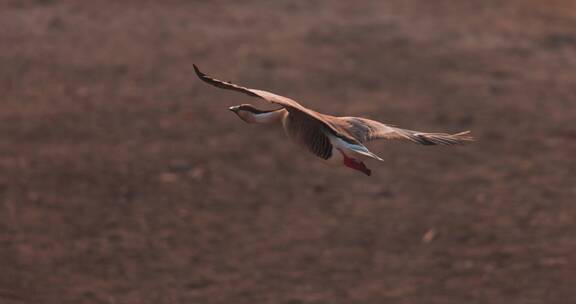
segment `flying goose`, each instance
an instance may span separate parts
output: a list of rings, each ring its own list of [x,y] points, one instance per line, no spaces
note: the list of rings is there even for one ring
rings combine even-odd
[[[270,110],[260,110],[249,104],[243,104],[230,107],[229,110],[233,111],[239,118],[248,123],[267,124],[282,124],[286,135],[328,164],[338,166],[345,166],[363,173],[369,176],[371,172],[362,161],[369,159],[383,160],[369,150],[363,144],[376,139],[398,139],[424,145],[455,145],[473,141],[469,131],[461,132],[456,134],[434,133],[426,133],[398,128],[365,118],[355,117],[337,117],[316,112],[305,107],[292,99],[261,90],[246,88],[235,84],[210,77],[199,70],[197,66],[193,65],[195,72],[201,80],[219,88],[237,91],[253,97],[257,97],[273,104],[279,105],[280,109]]]

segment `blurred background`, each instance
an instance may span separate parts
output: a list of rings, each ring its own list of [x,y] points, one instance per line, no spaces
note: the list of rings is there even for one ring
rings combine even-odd
[[[110,1],[4,0],[0,2],[0,303],[287,303],[576,303],[576,254],[576,126],[576,3],[571,0],[529,0],[245,1]],[[284,139],[280,128],[246,125],[226,109],[233,104],[251,103],[264,108],[271,107],[248,96],[207,86],[194,76],[192,62],[215,77],[289,96],[316,110],[335,115],[363,116],[411,129],[434,132],[472,131],[478,142],[465,147],[441,148],[379,141],[369,146],[386,161],[368,163],[375,173],[369,178],[353,170],[326,167]]]

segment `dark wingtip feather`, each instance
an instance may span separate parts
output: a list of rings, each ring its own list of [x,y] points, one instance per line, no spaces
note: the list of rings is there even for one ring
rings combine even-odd
[[[202,79],[206,77],[206,74],[205,74],[199,70],[199,69],[194,63],[193,66],[195,72],[200,79]]]
[[[224,89],[237,91],[255,97],[263,98],[263,97],[255,93],[251,90],[237,85],[230,82],[223,81],[213,78],[202,72],[199,69],[194,63],[193,66],[195,72],[200,79],[201,80],[211,85]]]

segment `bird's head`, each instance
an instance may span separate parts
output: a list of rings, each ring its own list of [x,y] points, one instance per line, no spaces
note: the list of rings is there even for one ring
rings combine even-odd
[[[241,104],[243,105],[238,105],[230,107],[229,106],[229,110],[235,113],[239,118],[248,123],[253,123],[255,119],[255,115],[261,112],[261,111],[249,104]]]
[[[249,104],[242,104],[235,106],[229,107],[229,110],[235,113],[239,118],[248,123],[265,123],[267,119],[265,118],[272,118],[268,116],[270,115],[265,115],[265,114],[277,111],[279,110],[273,110],[267,111],[258,109],[253,106]]]

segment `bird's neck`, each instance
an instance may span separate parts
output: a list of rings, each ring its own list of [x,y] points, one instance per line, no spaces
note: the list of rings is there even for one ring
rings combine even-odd
[[[249,118],[249,122],[251,123],[262,124],[270,124],[282,122],[281,121],[286,112],[285,108],[273,111],[260,113],[252,113]]]

